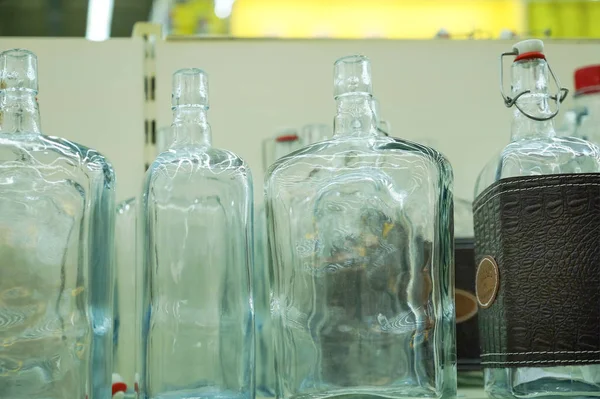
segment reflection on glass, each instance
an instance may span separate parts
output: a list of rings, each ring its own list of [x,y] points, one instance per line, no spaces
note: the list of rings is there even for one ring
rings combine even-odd
[[[98,152],[64,139],[42,135],[37,100],[37,57],[29,51],[18,49],[0,53],[0,398],[37,399],[110,398],[112,355],[112,301],[114,210],[114,173],[108,161]]]
[[[436,151],[421,145],[387,137],[378,133],[372,106],[370,63],[364,56],[340,58],[335,64],[334,87],[337,109],[333,138],[310,145],[278,160],[270,169],[266,184],[269,249],[272,257],[273,287],[272,313],[274,320],[277,384],[277,396],[289,398],[362,397],[454,397],[456,393],[456,364],[452,272],[452,171],[447,161]]]

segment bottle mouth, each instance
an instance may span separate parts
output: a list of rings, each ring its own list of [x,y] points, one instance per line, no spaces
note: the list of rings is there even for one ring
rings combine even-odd
[[[334,98],[349,95],[372,95],[371,67],[370,62],[368,58],[362,55],[350,55],[338,59],[334,64]]]
[[[24,91],[34,93],[38,91],[37,78],[37,58],[35,54],[28,50],[24,49],[12,49],[0,53],[0,91]]]
[[[363,63],[369,63],[369,59],[366,56],[362,55],[348,55],[350,56],[345,56],[340,58],[336,61],[334,65],[336,66],[345,64],[348,65],[355,64],[359,65]]]
[[[180,69],[173,74],[172,108],[186,107],[193,108],[201,108],[208,109],[209,104],[208,97],[208,76],[203,70],[196,68],[190,68],[188,69]]]

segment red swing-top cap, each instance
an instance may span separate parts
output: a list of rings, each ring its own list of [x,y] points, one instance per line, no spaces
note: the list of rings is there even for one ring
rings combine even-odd
[[[576,95],[580,95],[587,94],[596,93],[600,92],[600,64],[583,67],[576,69],[574,73],[574,79]]]
[[[544,50],[544,45],[542,40],[536,39],[527,39],[519,42],[513,45],[513,49],[517,54],[514,61],[516,62],[519,61],[533,59],[545,59]]]

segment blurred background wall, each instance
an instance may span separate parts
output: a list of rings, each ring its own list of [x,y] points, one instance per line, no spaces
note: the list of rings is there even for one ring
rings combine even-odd
[[[403,39],[421,39],[447,35],[456,39],[485,39],[507,37],[512,35],[560,38],[600,38],[600,3],[596,0],[0,0],[0,36],[84,36],[94,20],[101,24],[109,23],[108,34],[112,37],[130,36],[134,22],[145,21],[163,23],[167,35],[223,35],[246,38],[253,37],[305,38],[325,37],[330,38],[362,38],[369,37]]]

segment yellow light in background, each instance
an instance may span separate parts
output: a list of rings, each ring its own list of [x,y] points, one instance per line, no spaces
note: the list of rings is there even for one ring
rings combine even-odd
[[[600,1],[596,0],[529,0],[527,6],[527,20],[530,34],[534,36],[543,36],[546,30],[550,31],[552,37],[565,38],[600,38]]]
[[[297,0],[236,0],[230,22],[231,35],[237,37],[258,37],[273,36],[285,38],[327,37],[338,38],[356,38],[373,37],[415,39],[432,38],[443,27],[452,35],[464,35],[477,30],[485,32],[492,37],[498,37],[501,31],[505,29],[522,32],[524,23],[523,9],[521,0],[491,0],[485,1],[465,0]]]
[[[176,35],[216,34],[226,34],[228,29],[227,20],[221,19],[216,16],[214,10],[214,4],[213,0],[188,0],[190,1],[174,4],[170,12],[170,17],[172,25],[170,33]]]

